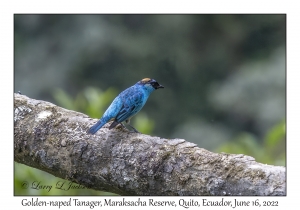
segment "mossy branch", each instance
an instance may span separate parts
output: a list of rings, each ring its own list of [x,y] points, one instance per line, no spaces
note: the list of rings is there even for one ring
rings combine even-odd
[[[194,144],[181,139],[167,139],[134,133],[129,133],[120,126],[109,131],[106,125],[94,135],[87,135],[86,130],[97,121],[81,113],[64,109],[48,102],[31,99],[23,95],[14,94],[14,157],[15,161],[47,172],[55,176],[72,181],[92,189],[106,191],[124,195],[286,195],[286,180],[285,167],[267,165],[258,163],[251,157],[245,155],[217,154],[198,147]]]

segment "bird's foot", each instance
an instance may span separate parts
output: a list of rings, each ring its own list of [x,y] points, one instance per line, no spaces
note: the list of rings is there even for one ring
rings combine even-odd
[[[120,123],[124,129],[125,129],[130,133],[139,133],[140,135],[140,132],[132,126],[133,125],[127,124],[128,125],[134,130],[130,130],[122,123]]]
[[[134,130],[130,132],[132,132],[141,134],[138,130],[133,127],[132,125],[128,124],[128,125]]]

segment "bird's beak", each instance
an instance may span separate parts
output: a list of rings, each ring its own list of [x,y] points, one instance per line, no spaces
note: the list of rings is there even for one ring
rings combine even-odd
[[[161,85],[160,85],[156,87],[158,88],[156,89],[163,88],[165,87]]]

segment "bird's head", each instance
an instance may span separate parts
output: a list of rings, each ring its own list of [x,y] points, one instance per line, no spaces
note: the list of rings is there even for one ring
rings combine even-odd
[[[140,80],[137,84],[141,85],[147,88],[155,90],[155,89],[164,88],[164,86],[160,85],[156,80],[148,78],[143,78],[145,79]]]

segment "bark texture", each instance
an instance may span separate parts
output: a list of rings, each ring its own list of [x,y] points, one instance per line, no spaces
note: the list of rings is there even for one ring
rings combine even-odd
[[[31,99],[23,95],[14,94],[14,157],[15,161],[47,172],[61,178],[66,179],[96,190],[101,190],[116,193],[122,195],[286,195],[286,172],[285,167],[267,165],[256,162],[254,158],[245,155],[217,154],[198,147],[194,144],[181,139],[168,139],[146,135],[127,132],[120,126],[108,131],[109,124],[100,129],[95,135],[87,135],[86,130],[97,121],[81,113],[64,109],[48,102]]]

